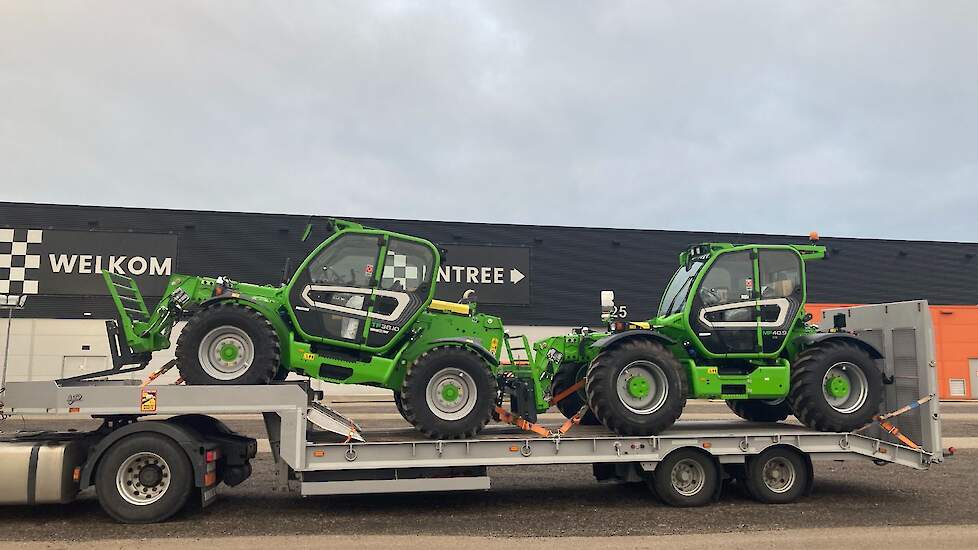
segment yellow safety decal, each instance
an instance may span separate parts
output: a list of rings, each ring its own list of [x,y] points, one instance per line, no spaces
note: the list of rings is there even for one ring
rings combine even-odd
[[[140,412],[156,412],[158,403],[157,396],[157,390],[153,389],[144,389],[141,391],[140,408]]]
[[[490,347],[489,350],[491,354],[495,355],[499,342],[498,338],[492,338],[490,343]]]
[[[717,375],[718,373],[718,368],[716,367],[708,367],[707,369],[707,373],[713,375]]]
[[[303,360],[308,361],[314,361],[316,358],[316,354],[307,352],[303,354]]]

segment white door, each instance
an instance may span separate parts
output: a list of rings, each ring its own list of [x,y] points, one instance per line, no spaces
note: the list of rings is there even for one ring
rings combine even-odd
[[[969,358],[970,384],[970,399],[978,399],[978,383],[978,358]]]

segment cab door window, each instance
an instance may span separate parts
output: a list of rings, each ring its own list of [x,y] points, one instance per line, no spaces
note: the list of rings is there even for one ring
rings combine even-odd
[[[375,304],[371,316],[371,326],[366,344],[371,347],[381,347],[395,338],[401,329],[427,301],[431,289],[434,266],[434,252],[428,245],[391,237],[382,268],[379,288],[375,292]]]
[[[292,288],[290,298],[299,325],[307,333],[313,336],[362,344],[364,324],[367,320],[379,254],[382,241],[376,235],[352,234],[342,235],[322,249],[309,263]]]
[[[782,249],[760,249],[759,256],[760,298],[758,303],[760,311],[760,325],[762,329],[762,345],[765,353],[774,353],[781,349],[787,332],[797,315],[804,301],[804,289],[802,281],[802,260],[795,251]]]
[[[757,315],[755,301],[755,287],[753,263],[749,250],[722,254],[715,260],[702,280],[696,293],[689,323],[695,328],[698,338],[709,351],[716,354],[735,353],[749,353],[757,351]]]

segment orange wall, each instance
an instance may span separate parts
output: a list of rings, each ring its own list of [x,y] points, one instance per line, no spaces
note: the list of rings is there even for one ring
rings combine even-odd
[[[972,387],[969,364],[969,359],[978,359],[978,306],[967,306],[963,305],[941,306],[932,305],[930,308],[933,322],[937,368],[941,398],[959,399],[963,398],[978,399],[978,387]],[[806,304],[806,310],[813,315],[813,322],[819,321],[823,310],[838,307],[845,307],[857,304]],[[952,396],[950,392],[950,379],[962,379],[965,383],[966,396]]]

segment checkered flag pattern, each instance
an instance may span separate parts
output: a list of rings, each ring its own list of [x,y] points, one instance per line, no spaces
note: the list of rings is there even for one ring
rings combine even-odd
[[[30,245],[42,243],[42,230],[12,229],[0,229],[0,294],[15,295],[38,294],[38,281],[34,277],[40,265],[40,254],[29,254]]]
[[[398,254],[392,251],[388,251],[384,269],[382,276],[382,286],[385,288],[392,288],[395,283],[400,283],[400,289],[416,288],[418,286],[417,282],[421,280],[421,274],[418,266],[409,266],[407,262],[408,256],[402,254]],[[409,280],[415,284],[408,285]]]

